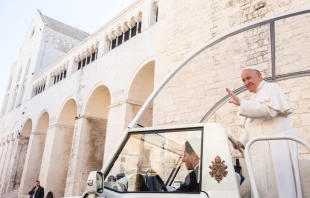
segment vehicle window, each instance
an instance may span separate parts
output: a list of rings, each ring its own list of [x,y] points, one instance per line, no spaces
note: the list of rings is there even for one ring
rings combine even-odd
[[[173,132],[151,133],[132,134],[126,143],[105,179],[105,187],[121,192],[192,192],[199,192],[201,146],[201,130],[193,130],[189,131]]]

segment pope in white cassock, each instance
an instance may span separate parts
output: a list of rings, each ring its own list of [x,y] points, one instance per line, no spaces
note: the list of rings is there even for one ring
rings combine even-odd
[[[255,66],[248,66],[242,72],[241,78],[247,89],[254,94],[250,100],[241,100],[232,92],[228,89],[225,90],[231,95],[232,99],[230,102],[240,107],[240,115],[246,117],[245,124],[245,130],[237,143],[239,147],[244,147],[248,141],[257,136],[284,135],[295,135],[292,129],[288,116],[292,111],[283,91],[277,84],[264,81],[260,72]],[[303,198],[302,193],[298,162],[298,148],[295,142],[284,140],[277,140],[273,141],[255,142],[250,150],[251,160],[255,178],[259,193],[259,198]],[[238,148],[234,146],[235,150]]]

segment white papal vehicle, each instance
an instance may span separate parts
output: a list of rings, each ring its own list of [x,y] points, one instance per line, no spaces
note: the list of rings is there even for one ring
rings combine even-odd
[[[230,125],[224,125],[220,122],[207,122],[229,99],[228,95],[224,97],[207,110],[201,122],[181,125],[157,126],[141,126],[141,119],[154,100],[180,70],[198,55],[203,53],[208,49],[230,38],[266,25],[269,29],[271,68],[270,76],[265,76],[265,81],[281,81],[289,79],[310,76],[310,70],[287,73],[283,75],[276,75],[275,69],[276,39],[275,24],[281,20],[310,13],[310,8],[267,18],[241,27],[228,33],[223,36],[212,39],[178,63],[155,88],[143,105],[120,139],[121,140],[101,171],[94,171],[90,173],[87,182],[87,190],[82,197],[129,198],[180,198],[184,197],[197,198],[240,198],[259,197],[254,175],[252,169],[249,151],[252,145],[259,141],[267,141],[288,140],[295,141],[306,148],[306,152],[310,151],[310,145],[304,139],[288,136],[266,137],[259,137],[252,140],[247,144],[244,150],[240,149],[236,155],[230,145],[237,143],[228,132]],[[194,190],[182,191],[178,190],[192,170],[188,170],[183,162],[184,144],[191,139],[200,140],[192,143],[199,154],[199,162],[194,168],[198,185]],[[300,170],[304,197],[310,197],[310,168],[308,159],[299,160]],[[233,91],[237,94],[241,94],[247,89],[241,86]],[[196,66],[194,61],[190,67]]]

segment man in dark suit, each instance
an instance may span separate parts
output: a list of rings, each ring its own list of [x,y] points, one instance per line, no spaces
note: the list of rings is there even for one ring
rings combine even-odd
[[[30,198],[44,198],[44,188],[40,186],[40,181],[36,181],[35,184],[35,185],[31,191],[29,192]]]
[[[181,184],[179,188],[174,191],[175,192],[198,192],[199,190],[199,173],[200,169],[199,168],[200,158],[201,142],[199,138],[192,138],[185,142],[185,143],[183,147],[184,152],[183,161],[185,163],[187,170],[191,170],[191,172],[187,175],[183,184]]]

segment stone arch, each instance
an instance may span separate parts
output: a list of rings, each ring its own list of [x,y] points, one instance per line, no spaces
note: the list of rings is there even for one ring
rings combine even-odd
[[[68,176],[69,162],[71,152],[75,121],[77,117],[78,107],[76,101],[72,98],[67,99],[61,107],[59,112],[57,121],[56,125],[51,126],[48,133],[49,142],[46,143],[47,145],[44,152],[44,161],[49,161],[49,163],[42,162],[41,172],[40,178],[47,189],[53,191],[57,196],[63,197],[65,193],[67,174]]]
[[[7,134],[7,140],[6,138],[7,144],[7,149],[6,153],[7,157],[5,159],[5,163],[2,165],[4,166],[1,173],[1,183],[3,184],[1,187],[1,193],[3,194],[8,193],[14,189],[14,183],[17,190],[21,181],[22,170],[22,166],[19,170],[19,175],[15,174],[17,173],[17,167],[20,155],[19,150],[19,141],[17,141],[15,137],[18,132],[20,127],[19,125],[19,121],[17,121],[13,126],[12,130],[11,130],[10,134]],[[21,162],[23,167],[23,165],[24,160],[23,162]],[[26,151],[25,154],[26,156]]]
[[[29,143],[29,138],[32,131],[32,119],[28,118],[24,123],[20,132],[18,131],[16,142],[17,142],[16,155],[16,159],[14,164],[13,173],[11,178],[9,178],[9,189],[13,190],[18,189],[21,183],[22,176],[23,172],[23,168],[25,163],[27,151]]]
[[[98,85],[100,86],[96,86],[91,92],[91,93],[87,99],[84,111],[84,115],[88,117],[92,117],[104,119],[108,119],[108,114],[109,110],[108,107],[111,103],[111,97],[109,89],[104,85]]]
[[[41,178],[40,171],[41,173],[41,168],[44,161],[42,160],[46,142],[46,137],[47,133],[50,123],[50,118],[49,113],[45,109],[39,116],[34,128],[34,129],[31,134],[29,140],[29,144],[26,157],[22,179],[21,184],[24,186],[21,186],[21,192],[23,195],[27,195],[29,190],[32,186],[33,185],[27,181],[35,181],[39,179],[40,181],[39,175]]]
[[[142,10],[139,10],[136,15],[137,19],[141,21],[142,21]]]
[[[82,114],[78,116],[76,123],[79,129],[76,129],[75,136],[79,137],[74,148],[78,148],[78,152],[75,156],[71,155],[74,158],[69,160],[74,160],[74,164],[70,163],[69,171],[67,171],[72,173],[68,177],[66,186],[73,186],[72,189],[71,194],[77,195],[81,195],[85,191],[87,178],[89,173],[94,170],[101,170],[103,166],[103,161],[104,157],[106,134],[109,115],[109,107],[111,103],[111,96],[108,87],[102,84],[98,84],[90,93],[86,101]],[[80,164],[77,168],[75,164]],[[81,172],[83,173],[81,176]]]
[[[152,92],[154,87],[155,64],[155,60],[148,60],[141,64],[141,65],[135,73],[129,84],[126,100],[127,105],[126,118],[129,124],[138,112],[148,97]],[[152,118],[153,110],[152,106],[150,106],[145,115],[143,119],[140,120],[140,124],[144,126],[148,126],[152,125]]]
[[[77,117],[77,109],[78,109],[76,101],[72,98],[69,98],[63,105],[60,110],[57,122],[57,124],[69,126],[74,126],[75,120],[76,115]]]
[[[40,115],[37,121],[36,125],[35,130],[34,132],[39,133],[46,133],[47,131],[47,129],[49,125],[49,115],[47,111],[45,109]]]
[[[8,151],[9,153],[9,148],[10,144],[7,141],[7,137],[9,134],[11,130],[11,127],[7,126],[3,134],[2,133],[1,142],[1,148],[0,165],[0,177],[2,181],[2,177],[3,178],[6,171],[3,171],[5,168],[7,160],[8,155],[9,157]]]
[[[30,118],[29,117],[23,125],[23,127],[19,136],[24,137],[25,137],[29,138],[32,131],[32,119]]]

